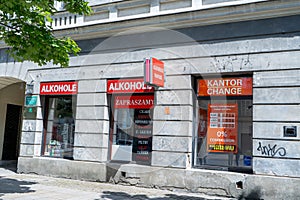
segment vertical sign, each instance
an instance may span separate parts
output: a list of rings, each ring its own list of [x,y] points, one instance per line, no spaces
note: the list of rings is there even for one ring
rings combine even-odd
[[[133,141],[133,160],[141,164],[151,164],[152,141],[152,121],[151,119],[152,113],[150,109],[135,109],[134,119],[135,125],[135,129]]]
[[[238,131],[238,104],[208,104],[208,116],[207,147],[207,151],[210,152],[233,153],[237,153],[238,147],[238,137],[237,139]]]
[[[158,87],[164,87],[165,77],[164,66],[164,62],[155,58],[151,58],[149,59],[145,59],[144,64],[144,81],[146,84]]]
[[[25,102],[23,115],[25,119],[36,119],[37,113],[37,96],[34,96],[28,95],[26,96],[25,97]]]

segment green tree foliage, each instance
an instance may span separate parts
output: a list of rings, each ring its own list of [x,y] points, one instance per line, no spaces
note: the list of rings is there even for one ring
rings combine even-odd
[[[51,61],[55,64],[59,64],[64,67],[68,66],[69,62],[69,55],[72,54],[76,55],[81,50],[72,39],[66,37],[64,38],[56,38],[53,33],[53,31],[48,22],[52,22],[51,16],[57,11],[54,6],[54,0],[0,0],[0,40],[4,41],[10,47],[9,54],[17,61],[22,61],[26,60],[34,62],[39,65],[43,65]],[[91,13],[91,9],[85,0],[57,0],[57,2],[63,2],[64,8],[71,13],[74,13],[82,15]]]

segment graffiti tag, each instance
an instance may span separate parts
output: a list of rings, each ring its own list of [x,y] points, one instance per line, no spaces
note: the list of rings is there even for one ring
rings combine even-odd
[[[281,156],[285,156],[286,154],[286,149],[283,147],[281,147],[277,148],[277,144],[276,144],[272,146],[271,145],[271,144],[266,145],[268,146],[264,146],[260,143],[262,142],[259,142],[259,146],[258,146],[257,150],[261,152],[262,155],[265,155],[273,157],[277,155],[278,153]]]

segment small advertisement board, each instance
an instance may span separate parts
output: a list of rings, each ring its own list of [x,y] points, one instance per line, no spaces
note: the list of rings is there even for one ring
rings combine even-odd
[[[33,95],[35,96],[29,95],[27,96],[25,96],[25,102],[23,114],[24,119],[36,119],[37,113],[37,97],[39,96]]]
[[[26,96],[25,99],[25,106],[36,106],[37,104],[37,96]]]
[[[23,115],[24,119],[36,119],[37,113],[37,107],[24,107]]]
[[[151,85],[157,87],[164,87],[165,78],[164,63],[164,62],[155,58],[151,57],[150,59],[145,59],[144,62],[144,81],[147,85]]]
[[[207,152],[233,153],[237,153],[238,147],[238,104],[208,104],[208,116],[207,139]]]

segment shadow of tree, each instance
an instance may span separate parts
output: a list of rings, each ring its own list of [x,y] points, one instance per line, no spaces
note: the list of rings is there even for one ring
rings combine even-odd
[[[165,194],[165,197],[152,197],[154,198],[149,197],[146,195],[136,194],[138,195],[133,195],[126,193],[122,192],[118,192],[104,191],[103,194],[100,199],[94,199],[97,200],[103,199],[120,200],[118,199],[127,200],[167,200],[165,199],[172,200],[206,200],[206,199],[198,197],[189,196],[185,195],[167,194]]]
[[[17,172],[17,162],[15,161],[0,161],[0,168],[2,168],[13,172]]]
[[[23,181],[21,181],[14,179],[7,178],[3,177],[0,177],[0,197],[4,195],[4,194],[13,193],[23,193],[36,192],[33,190],[31,190],[29,186],[37,183],[33,182]]]
[[[260,187],[255,187],[255,188],[248,193],[249,194],[242,193],[238,198],[238,200],[261,200],[262,198],[262,192]]]

